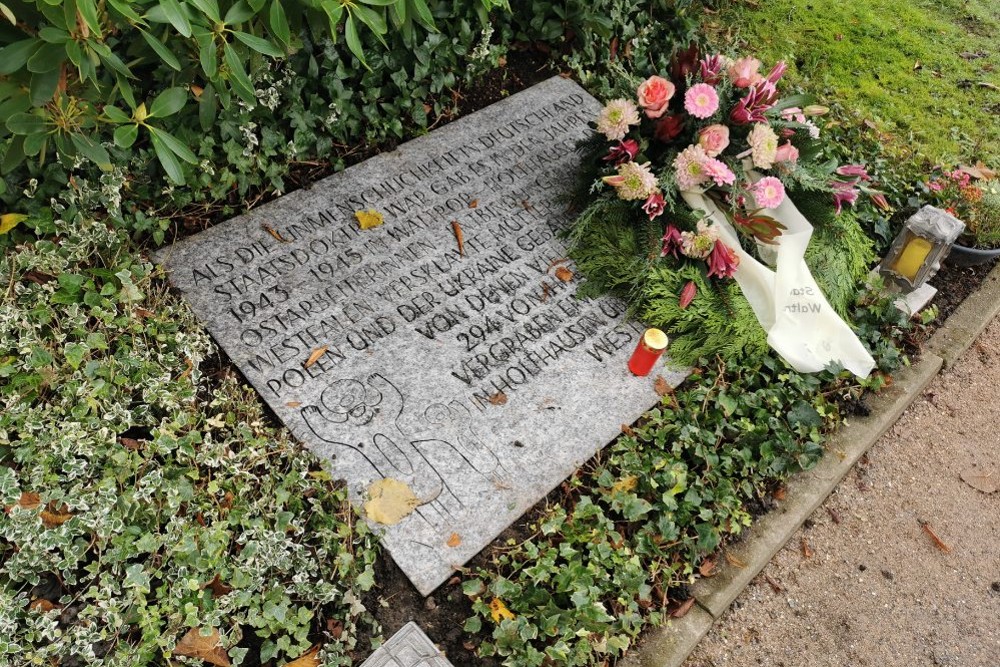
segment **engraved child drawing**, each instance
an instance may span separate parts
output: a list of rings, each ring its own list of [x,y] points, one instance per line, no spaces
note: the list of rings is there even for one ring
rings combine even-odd
[[[380,373],[369,375],[365,382],[352,378],[340,379],[329,385],[320,396],[320,404],[303,407],[301,414],[308,427],[317,438],[331,445],[336,461],[347,466],[368,480],[389,477],[405,481],[419,498],[428,501],[415,511],[432,525],[438,523],[421,510],[431,508],[443,520],[464,506],[446,480],[457,474],[475,474],[476,467],[452,443],[438,439],[413,439],[404,433],[399,421],[406,405],[402,393]]]
[[[479,437],[474,430],[469,410],[455,400],[448,404],[436,403],[429,405],[424,412],[424,418],[437,437],[444,438],[450,446],[461,454],[461,458],[483,476],[489,479],[499,488],[509,488],[510,476],[498,458]]]

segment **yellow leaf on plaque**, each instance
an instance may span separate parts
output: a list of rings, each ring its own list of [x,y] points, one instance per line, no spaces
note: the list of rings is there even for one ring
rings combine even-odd
[[[386,525],[393,525],[398,523],[420,505],[420,501],[409,486],[402,481],[390,478],[385,478],[372,483],[368,488],[369,499],[364,506],[366,516],[372,521]]]
[[[507,608],[503,601],[495,597],[489,604],[492,618],[495,623],[499,623],[502,619],[514,619],[515,615]]]
[[[0,215],[0,234],[6,234],[19,224],[28,218],[28,216],[23,214],[6,214]]]
[[[359,222],[360,229],[365,230],[377,227],[384,223],[383,215],[375,209],[370,209],[366,211],[356,211],[355,216]]]

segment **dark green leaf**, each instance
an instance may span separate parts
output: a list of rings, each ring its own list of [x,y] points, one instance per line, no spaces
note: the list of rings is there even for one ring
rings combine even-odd
[[[71,138],[74,145],[81,154],[93,162],[103,171],[110,171],[112,167],[110,156],[105,148],[84,135],[76,134],[72,134]]]
[[[280,41],[287,46],[291,44],[291,38],[290,29],[285,11],[280,0],[273,0],[269,12],[269,24],[272,34]]]
[[[113,105],[106,105],[103,110],[104,114],[113,122],[118,123],[127,123],[131,121],[131,117],[123,110]]]
[[[89,39],[86,44],[95,52],[96,52],[102,61],[118,73],[129,78],[135,78],[131,71],[119,57],[105,44]]]
[[[152,133],[176,155],[183,160],[191,164],[197,164],[198,160],[195,154],[185,144],[175,137],[162,129],[158,129],[150,128],[150,132]]]
[[[160,0],[159,6],[162,10],[169,23],[184,37],[190,37],[192,33],[192,26],[184,10],[177,0]]]
[[[377,36],[381,37],[387,33],[387,26],[380,12],[375,11],[362,5],[356,5],[354,8],[354,13],[356,17],[369,27]]]
[[[56,69],[51,71],[42,73],[36,73],[32,75],[29,87],[31,101],[34,106],[43,106],[52,100],[58,87],[60,76],[60,70]]]
[[[188,90],[182,87],[173,87],[164,91],[157,96],[149,107],[149,116],[161,118],[173,115],[180,111],[186,103],[188,98]]]
[[[348,13],[345,29],[345,36],[349,48],[355,56],[359,59],[363,66],[369,69],[365,59],[363,50],[356,27],[353,15]]]
[[[65,30],[49,26],[39,29],[38,36],[44,41],[55,44],[63,44],[70,40],[70,34]]]
[[[276,58],[280,58],[284,56],[284,51],[262,38],[239,31],[234,31],[233,33],[237,40],[238,40],[257,52],[266,55]]]
[[[126,125],[123,125],[117,128],[114,133],[114,141],[119,147],[126,148],[130,148],[134,143],[138,134],[138,125],[134,124],[130,124]]]
[[[406,0],[412,4],[412,8],[421,24],[422,24],[429,29],[436,32],[436,28],[432,14],[425,0]]]
[[[181,71],[181,65],[177,57],[157,38],[149,32],[140,29],[141,36],[163,62],[176,71]]]
[[[17,135],[28,135],[45,131],[45,124],[44,120],[40,115],[33,113],[19,113],[7,118],[5,125],[10,132]]]
[[[134,11],[129,3],[123,0],[107,0],[107,2],[114,10],[127,19],[135,23],[145,23],[142,19],[142,17]]]
[[[255,16],[255,12],[244,0],[240,0],[227,11],[223,22],[228,26],[240,24]]]
[[[98,36],[102,36],[102,27],[97,6],[95,0],[76,0],[77,9],[90,30]]]
[[[234,91],[242,100],[248,104],[255,104],[256,100],[253,86],[235,50],[228,43],[224,45],[224,58],[229,74],[229,79]]]
[[[209,32],[198,36],[197,40],[199,45],[199,60],[206,77],[210,80],[214,80],[218,72],[218,61],[216,45],[212,35]]]
[[[0,165],[0,174],[7,174],[17,167],[24,161],[26,156],[24,152],[24,137],[15,136],[11,140],[3,159],[3,161]]]
[[[218,109],[218,97],[215,89],[212,84],[208,84],[204,89],[199,100],[199,122],[203,130],[208,131],[214,127],[217,120],[216,117]]]
[[[27,63],[27,70],[34,73],[41,73],[50,72],[59,68],[66,58],[66,50],[64,44],[44,43],[31,57]]]
[[[218,23],[222,21],[219,6],[216,0],[187,0],[189,2],[200,10],[213,22]]]
[[[176,184],[183,185],[185,181],[182,168],[175,155],[161,140],[156,133],[151,130],[151,141],[155,152],[168,177]]]

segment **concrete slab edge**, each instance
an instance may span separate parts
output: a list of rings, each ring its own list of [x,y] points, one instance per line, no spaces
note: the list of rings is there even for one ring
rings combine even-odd
[[[938,329],[928,342],[926,349],[943,358],[945,367],[950,369],[979,336],[986,327],[1000,312],[1000,263],[993,268],[977,291],[967,297],[950,316],[942,327]]]
[[[829,495],[858,460],[899,418],[931,382],[944,365],[943,358],[932,352],[926,352],[917,363],[896,373],[893,386],[873,399],[869,416],[852,420],[830,438],[824,458],[811,470],[795,476],[787,484],[786,495],[779,508],[758,519],[740,542],[726,547],[729,558],[720,564],[716,576],[698,580],[690,589],[698,602],[684,618],[671,620],[666,626],[649,632],[621,663],[621,667],[680,667],[701,639],[754,577],[758,575],[805,521]],[[741,568],[733,563],[746,564]]]

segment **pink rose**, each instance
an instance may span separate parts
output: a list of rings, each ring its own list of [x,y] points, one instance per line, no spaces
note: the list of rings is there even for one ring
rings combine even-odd
[[[720,124],[714,124],[704,128],[699,132],[698,143],[704,150],[707,155],[714,158],[723,152],[728,146],[730,142],[730,131],[727,126]]]
[[[746,57],[737,60],[730,66],[728,72],[734,86],[741,88],[747,88],[762,79],[759,70],[761,62],[753,57]]]
[[[789,142],[786,142],[779,146],[776,153],[775,162],[784,163],[792,164],[796,163],[799,157],[799,150]]]
[[[675,85],[663,77],[653,75],[639,86],[637,93],[639,105],[644,109],[647,116],[652,119],[659,118],[666,112],[668,104],[675,92]]]

